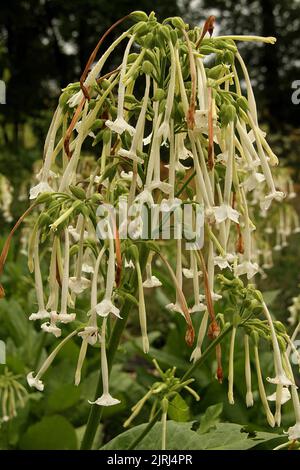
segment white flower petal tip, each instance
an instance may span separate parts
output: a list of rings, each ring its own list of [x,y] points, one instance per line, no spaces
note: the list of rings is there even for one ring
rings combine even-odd
[[[93,274],[94,272],[94,270],[93,266],[90,265],[86,263],[83,263],[82,266],[82,271],[87,274]]]
[[[80,90],[74,94],[67,102],[67,103],[71,109],[72,108],[78,105],[80,102],[83,96],[82,91]]]
[[[122,318],[119,313],[120,311],[118,308],[113,305],[112,301],[107,299],[104,299],[94,307],[97,314],[98,315],[102,317],[106,317],[111,313],[117,317],[121,319]]]
[[[135,133],[135,128],[128,124],[123,117],[116,117],[118,118],[114,121],[107,120],[105,123],[106,126],[118,134],[122,134],[124,131],[128,131],[132,137]]]
[[[34,377],[33,378],[33,373],[35,372],[31,372],[27,374],[27,382],[30,387],[33,387],[40,391],[43,391],[44,389],[44,385],[42,381],[41,380]]]
[[[165,306],[165,308],[171,311],[172,311],[182,314],[184,317],[184,314],[181,307],[178,303],[170,303]]]
[[[197,303],[199,304],[195,304],[192,308],[189,309],[190,313],[202,312],[206,310],[207,308],[205,304],[203,303]]]
[[[249,408],[253,406],[254,404],[253,396],[252,392],[247,392],[246,395],[246,404],[247,408]]]
[[[280,374],[273,378],[267,377],[267,381],[270,383],[277,385],[282,385],[286,387],[293,385],[294,385],[292,381],[285,375],[284,374]]]
[[[162,286],[162,284],[159,279],[155,276],[151,276],[151,278],[147,279],[143,282],[143,286],[146,288],[151,288],[158,287]]]
[[[86,289],[90,286],[91,281],[89,279],[82,277],[79,279],[76,277],[73,277],[69,278],[69,286],[71,290],[72,291],[76,294],[80,294]]]
[[[61,336],[61,329],[54,324],[51,324],[50,322],[46,322],[41,325],[41,329],[46,332],[52,334],[57,338]]]
[[[222,297],[222,295],[212,292],[211,294],[212,300],[216,302],[217,301],[221,299]]]
[[[125,181],[131,182],[133,178],[133,173],[134,172],[130,171],[128,173],[123,170],[122,170],[120,174],[120,177]],[[137,175],[137,183],[138,187],[141,187],[142,185],[142,181],[139,175]]]
[[[141,204],[147,204],[150,206],[154,204],[154,200],[151,192],[149,189],[145,189],[135,198],[134,203]]]
[[[50,318],[50,313],[45,310],[40,310],[36,313],[32,313],[29,317],[29,320],[35,321],[36,320]]]
[[[143,145],[147,146],[148,145],[151,143],[152,137],[152,131],[147,137],[143,138]]]
[[[238,265],[237,266],[235,270],[235,274],[236,276],[240,276],[246,274],[248,280],[255,276],[259,271],[259,267],[257,263],[253,263],[249,261],[244,261]]]
[[[295,425],[289,428],[286,434],[288,434],[289,440],[289,441],[293,441],[298,440],[300,439],[300,423],[296,423]]]
[[[195,362],[199,359],[200,359],[200,358],[202,354],[200,347],[196,347],[193,351],[190,357],[190,361]]]
[[[87,341],[90,345],[94,345],[97,342],[98,338],[98,328],[94,326],[87,326],[82,331],[78,333],[78,336]]]
[[[87,401],[91,404],[95,404],[101,406],[113,406],[118,404],[121,403],[120,400],[114,398],[108,393],[103,393],[103,395],[95,401]]]
[[[281,202],[285,197],[285,193],[280,191],[274,191],[270,193],[269,193],[260,204],[260,208],[265,211],[267,211],[269,208],[271,204],[274,199],[279,202]]]
[[[257,188],[257,185],[261,183],[265,180],[265,176],[261,173],[259,173],[253,172],[242,184],[241,182],[241,186],[244,187],[247,192],[250,192]]]
[[[222,204],[221,206],[217,206],[213,208],[214,212],[216,223],[220,223],[228,219],[234,221],[232,222],[238,223],[239,219],[239,212],[234,209],[230,206],[226,204]]]
[[[291,399],[291,395],[289,390],[287,387],[283,387],[282,389],[281,396],[281,405],[285,404],[287,402]],[[274,392],[274,393],[268,396],[267,398],[269,401],[276,402],[277,397],[277,392]]]
[[[223,270],[227,268],[232,269],[231,265],[229,263],[233,262],[235,257],[232,255],[228,255],[224,257],[220,256],[215,256],[214,259],[214,265],[219,267],[222,271]]]
[[[30,189],[29,198],[30,199],[32,200],[37,198],[39,194],[49,192],[54,192],[54,191],[47,182],[41,182],[39,183]]]
[[[62,313],[57,315],[57,320],[58,322],[66,324],[71,322],[75,320],[76,316],[76,314],[74,313],[72,314]]]
[[[194,270],[186,268],[183,268],[182,271],[185,278],[190,279],[194,278],[195,272]],[[202,271],[198,271],[196,275],[201,276],[203,275]]]

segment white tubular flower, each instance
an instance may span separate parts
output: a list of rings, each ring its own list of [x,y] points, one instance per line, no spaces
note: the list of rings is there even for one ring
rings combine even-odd
[[[56,321],[63,323],[69,323],[75,320],[76,316],[76,313],[71,314],[67,314],[68,291],[69,279],[69,233],[68,229],[64,229],[65,240],[64,265],[62,285],[61,294],[61,307],[59,315],[57,317]]]
[[[257,188],[257,185],[265,181],[265,177],[262,173],[256,172],[252,172],[250,176],[242,183],[241,184],[242,188],[243,186],[246,192],[250,192]]]
[[[55,323],[47,322],[46,322],[41,325],[41,329],[46,332],[49,333],[53,334],[57,338],[61,336],[61,329],[58,327],[57,327]]]
[[[38,312],[30,314],[29,320],[35,320],[49,318],[50,316],[45,307],[44,300],[42,277],[40,268],[39,253],[39,243],[40,231],[38,231],[35,237],[34,246],[34,266],[35,284],[36,294],[38,305]]]
[[[236,276],[240,276],[245,274],[247,275],[247,279],[250,279],[256,275],[259,270],[259,267],[257,263],[255,263],[246,260],[237,265],[235,269],[235,274]]]
[[[97,342],[98,338],[98,327],[96,326],[87,326],[82,331],[78,333],[78,336],[87,341],[88,344],[93,345]]]
[[[142,275],[140,265],[138,260],[135,261],[136,269],[138,281],[139,304],[138,311],[139,309],[139,319],[142,337],[143,350],[145,354],[149,352],[149,343],[147,331],[147,320],[145,304],[144,296],[143,287]]]
[[[204,340],[206,333],[208,320],[209,316],[207,308],[202,318],[201,323],[199,329],[196,347],[195,348],[192,353],[190,359],[191,361],[195,362],[201,357],[202,353],[201,349],[202,349],[203,340]]]
[[[232,271],[232,267],[229,263],[233,261],[232,257],[233,256],[229,254],[224,257],[222,256],[215,256],[214,259],[214,264],[220,268],[222,270],[228,268]]]
[[[132,45],[134,41],[134,34],[128,42],[127,46],[124,53],[121,69],[119,81],[118,98],[118,104],[117,117],[115,121],[107,120],[105,123],[105,125],[118,134],[122,134],[124,131],[128,131],[132,137],[135,133],[135,128],[127,123],[124,118],[124,112],[123,107],[124,109],[125,86],[123,80],[125,76],[128,56]]]
[[[104,298],[103,300],[94,307],[97,314],[98,315],[102,317],[107,317],[110,313],[121,319],[120,312],[120,310],[116,307],[114,305],[111,300],[107,299]]]
[[[267,210],[269,209],[271,204],[274,199],[279,202],[280,202],[284,199],[285,195],[283,192],[274,190],[266,196],[265,197],[263,201],[261,201],[260,206],[262,210]]]
[[[74,242],[76,243],[78,242],[80,238],[80,234],[76,228],[71,225],[67,227],[69,228],[68,229],[69,233],[71,236]],[[84,231],[84,234],[83,237],[85,241],[88,237],[88,232],[86,231]]]
[[[133,178],[133,173],[134,172],[130,171],[128,173],[124,171],[121,171],[120,176],[120,177],[126,181],[131,182]],[[142,187],[142,181],[139,175],[137,175],[137,185],[138,187]]]
[[[104,407],[116,405],[120,403],[121,403],[120,400],[114,398],[109,394],[111,393],[103,393],[101,397],[100,397],[95,401],[89,401],[90,404],[95,404],[99,406],[106,406]]]
[[[287,387],[283,387],[282,389],[281,398],[281,405],[285,404],[287,402],[291,399],[291,394],[288,388]],[[277,391],[267,397],[268,400],[272,402],[276,402]]]
[[[258,383],[259,391],[260,396],[263,407],[266,414],[267,420],[270,426],[273,427],[275,426],[275,420],[273,415],[269,407],[264,386],[261,372],[259,356],[258,349],[257,345],[254,345],[255,358],[255,362],[257,374]]]
[[[47,182],[42,181],[30,189],[30,192],[29,199],[32,200],[37,198],[39,194],[50,192],[54,192],[54,191]]]
[[[232,332],[230,345],[229,362],[228,383],[228,399],[229,403],[233,405],[234,403],[233,385],[234,383],[234,351],[235,343],[236,331],[236,327],[233,327]]]
[[[288,432],[289,441],[295,441],[300,439],[300,421],[293,426],[289,428],[287,434]]]
[[[178,160],[185,160],[189,158],[193,159],[193,153],[185,147],[185,141],[186,133],[175,134],[175,143],[177,150],[177,154]]]
[[[143,287],[147,288],[160,287],[162,284],[158,278],[156,276],[152,275],[152,260],[153,256],[151,255],[146,265],[146,279],[143,283]]]
[[[69,287],[71,291],[75,294],[80,294],[89,287],[91,282],[89,279],[82,277],[78,279],[77,277],[70,277],[69,280]]]
[[[277,385],[281,385],[285,387],[291,386],[293,383],[286,375],[285,373],[279,373],[273,378],[267,377],[267,381],[270,383]]]
[[[32,387],[36,388],[37,390],[42,391],[44,390],[44,385],[42,381],[36,376],[37,377],[33,377],[34,372],[33,371],[27,374],[27,381],[29,386]]]
[[[252,387],[251,372],[250,352],[249,347],[249,336],[245,334],[244,338],[245,354],[245,371],[246,389],[247,387],[246,396],[246,406],[248,407],[252,407],[254,402],[253,399]]]
[[[214,212],[216,223],[221,223],[228,219],[236,223],[240,222],[239,221],[239,212],[231,207],[230,205],[226,204],[221,204],[223,205],[214,207]]]
[[[112,406],[120,403],[119,400],[112,397],[109,392],[109,376],[107,360],[106,351],[106,343],[105,339],[106,333],[106,328],[107,318],[104,318],[102,323],[101,340],[101,368],[103,388],[103,394],[97,399],[93,402],[89,401],[90,404],[95,404],[99,406]]]

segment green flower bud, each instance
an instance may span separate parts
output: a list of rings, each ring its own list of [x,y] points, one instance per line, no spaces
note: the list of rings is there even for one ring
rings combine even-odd
[[[151,74],[153,70],[153,66],[151,62],[146,60],[146,61],[143,62],[142,68],[142,72],[149,75]]]
[[[127,63],[129,64],[135,62],[139,55],[140,54],[134,53],[132,53],[128,55]]]
[[[158,87],[153,97],[153,101],[160,101],[165,98],[165,91],[163,89],[159,88]]]
[[[236,109],[233,105],[229,104],[223,105],[222,106],[220,112],[220,117],[222,126],[226,126],[231,122],[235,120],[236,116]]]
[[[71,192],[77,199],[84,200],[86,199],[86,195],[84,190],[78,186],[70,185],[69,184],[69,188]]]
[[[130,14],[130,18],[137,22],[142,21],[144,22],[149,20],[147,19],[149,19],[146,13],[142,11],[135,11]]]
[[[246,98],[242,96],[243,97],[239,97],[236,102],[238,107],[240,107],[243,111],[247,112],[249,107],[248,102]]]
[[[285,334],[286,333],[286,329],[282,322],[278,321],[275,321],[273,322],[276,329],[277,330],[281,333]]]
[[[133,31],[137,37],[141,37],[148,33],[149,30],[148,23],[144,21],[141,21],[134,26]]]
[[[97,204],[102,202],[103,201],[103,197],[102,195],[98,193],[94,193],[91,198],[92,203]]]
[[[160,32],[164,39],[168,42],[171,38],[170,34],[170,30],[168,26],[164,25],[162,27],[161,25]]]
[[[234,53],[232,51],[228,51],[228,50],[224,52],[223,59],[224,62],[229,64],[232,65],[234,64],[235,56],[234,58]]]
[[[103,131],[103,142],[104,144],[108,144],[111,136],[111,130],[107,128]]]
[[[213,79],[217,79],[221,77],[223,72],[224,72],[224,65],[222,64],[215,66],[210,69],[207,69],[206,68],[208,77]]]
[[[184,31],[187,27],[187,25],[186,25],[181,17],[173,17],[172,19],[171,17],[171,22],[174,27],[180,29],[178,30],[184,29]]]
[[[173,45],[174,47],[176,44],[178,39],[178,35],[177,31],[173,30],[171,30],[170,33],[170,38]]]
[[[49,192],[44,192],[39,194],[35,201],[35,204],[40,204],[48,202],[52,197],[53,195],[53,193]]]
[[[103,119],[96,119],[92,125],[91,127],[91,131],[95,131],[99,129],[100,127],[100,129],[104,126],[105,122],[105,120]]]
[[[239,314],[238,313],[234,313],[232,323],[233,321],[233,326],[236,327],[240,324],[241,320],[241,318]]]
[[[152,33],[150,32],[145,36],[144,41],[144,46],[147,48],[151,49],[154,45],[154,37]]]

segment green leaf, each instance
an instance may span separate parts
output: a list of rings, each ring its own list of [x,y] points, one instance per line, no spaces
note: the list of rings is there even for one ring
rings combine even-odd
[[[73,385],[69,384],[64,384],[53,392],[49,397],[46,404],[46,412],[50,414],[53,413],[60,412],[69,408],[75,405],[80,399],[81,393],[79,388]]]
[[[271,441],[280,438],[284,438],[284,436],[278,434],[257,432],[254,437],[249,437],[249,432],[244,432],[241,426],[237,424],[225,423],[216,424],[216,429],[204,434],[200,434],[191,430],[193,423],[180,423],[173,421],[167,421],[167,450],[244,450],[252,448],[264,442]],[[135,427],[119,435],[102,447],[102,450],[112,450],[127,449],[130,445],[143,431],[147,425],[147,423]],[[156,450],[161,449],[161,423],[156,423],[152,429],[136,447],[136,450]]]
[[[223,410],[223,403],[219,403],[215,405],[213,405],[208,407],[205,412],[200,421],[200,426],[198,430],[198,434],[203,434],[207,432],[217,424],[220,420],[220,416]]]
[[[189,407],[183,398],[177,393],[173,399],[169,404],[168,411],[168,415],[170,419],[179,422],[184,422],[188,421],[190,417],[189,408]]]
[[[23,450],[77,450],[77,439],[75,430],[67,420],[63,416],[55,415],[57,416],[45,417],[39,422],[29,427],[23,436],[20,442],[20,448]]]

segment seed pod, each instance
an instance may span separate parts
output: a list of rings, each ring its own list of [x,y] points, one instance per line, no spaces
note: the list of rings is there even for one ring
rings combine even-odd
[[[247,112],[249,107],[248,102],[246,98],[242,96],[243,97],[239,97],[236,102],[238,107],[242,109],[243,111]]]
[[[104,144],[108,144],[111,136],[111,130],[107,128],[103,131],[103,142]]]

